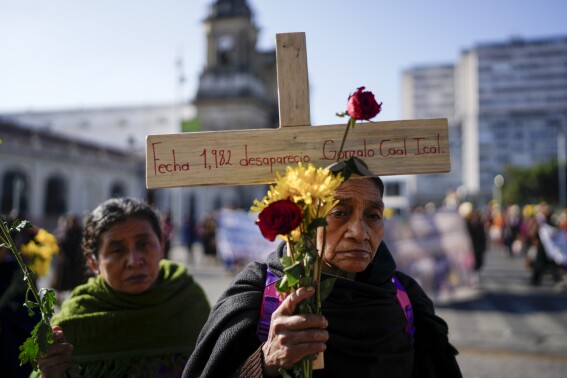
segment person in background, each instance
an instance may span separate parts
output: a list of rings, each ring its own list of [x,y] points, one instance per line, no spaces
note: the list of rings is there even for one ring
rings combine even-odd
[[[351,177],[336,190],[335,197],[339,202],[327,215],[327,233],[323,259],[323,279],[337,277],[331,293],[322,304],[322,314],[296,314],[295,310],[303,300],[315,294],[314,288],[301,288],[288,296],[274,308],[267,325],[259,326],[262,312],[269,309],[265,289],[268,283],[267,277],[280,278],[284,274],[280,259],[286,254],[286,245],[283,241],[275,251],[268,256],[266,262],[253,262],[237,275],[230,286],[220,297],[200,335],[196,348],[185,369],[182,377],[276,377],[280,369],[288,370],[301,359],[324,351],[325,369],[314,371],[314,377],[379,377],[386,378],[415,377],[446,377],[457,378],[462,376],[455,357],[458,351],[448,342],[448,325],[435,314],[432,302],[414,279],[396,270],[396,264],[384,242],[384,203],[381,198],[385,187],[379,177],[354,178],[355,175],[374,176],[365,165],[356,165]],[[408,294],[411,307],[400,305],[397,298],[400,289]],[[322,242],[323,232],[318,232],[318,244]],[[266,327],[267,334],[259,332]]]
[[[191,216],[187,215],[184,219],[182,226],[182,244],[186,247],[187,251],[187,257],[189,265],[194,263],[193,252],[193,244],[195,241],[195,229],[194,222]]]
[[[487,247],[487,239],[484,220],[482,218],[482,212],[478,209],[474,208],[470,202],[464,202],[459,207],[459,212],[465,220],[468,232],[470,236],[475,260],[474,266],[474,270],[478,275],[484,263],[484,257]]]
[[[504,246],[503,241],[503,237],[505,221],[504,215],[499,204],[491,202],[487,208],[489,212],[487,218],[486,216],[488,235],[488,241],[490,242],[491,246],[500,249]]]
[[[89,266],[95,274],[88,282],[75,288],[52,320],[55,343],[51,345],[43,358],[39,358],[38,366],[42,377],[62,377],[66,376],[89,377],[178,377],[194,348],[197,337],[209,313],[209,303],[202,289],[188,272],[184,265],[163,259],[165,243],[159,217],[156,211],[143,201],[130,198],[115,198],[103,202],[84,218],[82,249]]]
[[[520,230],[522,222],[522,214],[520,208],[516,203],[507,207],[506,209],[503,232],[503,242],[507,250],[510,257],[514,257],[520,253],[519,249],[515,251],[514,244],[519,238]]]
[[[531,205],[524,205],[522,208],[522,219],[519,230],[518,239],[520,242],[520,255],[525,259],[527,264],[529,264],[527,254],[528,250],[530,246],[530,230],[531,224],[535,215],[534,210],[535,206]]]
[[[164,258],[168,259],[171,248],[172,241],[174,234],[174,227],[170,212],[166,212],[162,218],[162,228],[164,243]]]
[[[205,257],[208,263],[213,265],[217,263],[217,256],[216,233],[216,215],[215,211],[205,215],[200,228],[200,234],[201,240],[203,244],[203,248]]]
[[[57,257],[57,261],[52,286],[56,290],[58,302],[61,302],[68,294],[73,289],[77,286],[86,282],[88,277],[86,261],[81,251],[81,244],[82,232],[81,219],[75,215],[69,215],[65,217],[64,226],[64,230],[59,240],[61,252]]]
[[[532,219],[528,231],[530,247],[527,256],[527,264],[531,271],[531,277],[530,282],[533,286],[537,286],[541,285],[545,273],[549,272],[556,284],[560,284],[563,279],[563,273],[562,268],[555,260],[551,258],[549,253],[546,249],[546,246],[542,237],[544,234],[541,229],[547,227],[551,227],[551,218],[553,214],[552,208],[546,204],[539,204],[537,208],[535,215]]]

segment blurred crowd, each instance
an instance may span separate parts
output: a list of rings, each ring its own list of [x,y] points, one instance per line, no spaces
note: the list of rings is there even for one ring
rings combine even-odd
[[[473,207],[471,203],[466,202],[459,205],[459,212],[465,218],[473,246],[476,261],[475,269],[479,271],[484,262],[484,253],[489,249],[497,249],[507,254],[511,258],[519,258],[524,259],[526,268],[530,270],[530,285],[540,286],[545,276],[549,275],[558,288],[564,288],[567,268],[567,209],[557,210],[546,203],[520,206],[513,204],[502,207],[492,201],[483,209]]]

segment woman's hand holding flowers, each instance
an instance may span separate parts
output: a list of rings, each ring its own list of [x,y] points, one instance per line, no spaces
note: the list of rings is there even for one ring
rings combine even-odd
[[[43,378],[53,378],[66,377],[66,371],[71,366],[74,346],[66,341],[62,328],[57,325],[52,328],[53,332],[54,344],[51,344],[45,355],[38,354],[38,364]]]
[[[309,356],[322,352],[326,349],[326,342],[329,336],[325,329],[328,323],[324,316],[319,314],[295,314],[297,306],[304,300],[314,295],[316,290],[309,288],[301,288],[289,295],[273,313],[268,339],[262,347],[264,374],[268,376],[276,376],[280,368],[291,370],[296,363]]]

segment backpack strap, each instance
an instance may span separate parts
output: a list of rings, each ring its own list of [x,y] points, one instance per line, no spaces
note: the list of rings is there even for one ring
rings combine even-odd
[[[396,296],[398,303],[402,308],[406,317],[407,323],[405,329],[413,344],[414,333],[415,333],[413,309],[407,292],[398,279],[394,273],[392,280],[397,289]]]
[[[275,286],[279,278],[268,267],[267,269],[265,286],[263,295],[261,311],[260,312],[260,318],[257,329],[257,336],[262,341],[266,341],[268,336],[272,314],[283,301]]]

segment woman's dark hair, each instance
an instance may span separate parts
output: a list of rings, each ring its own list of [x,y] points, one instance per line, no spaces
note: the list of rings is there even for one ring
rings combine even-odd
[[[100,204],[89,214],[84,218],[83,225],[82,249],[85,256],[91,255],[98,256],[98,251],[101,235],[117,223],[120,223],[132,218],[138,218],[147,220],[150,224],[161,242],[162,236],[162,231],[158,212],[145,202],[141,200],[132,198],[112,198]]]

